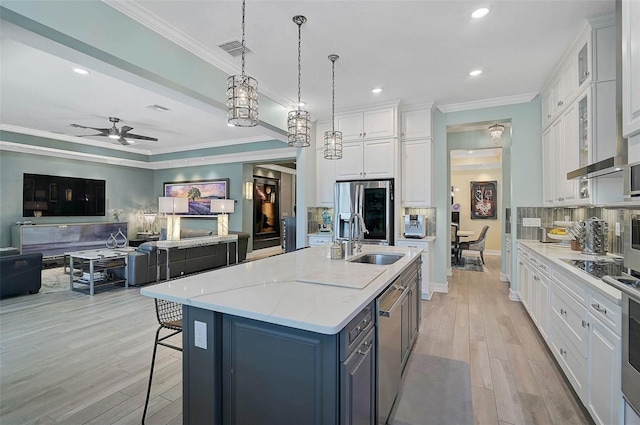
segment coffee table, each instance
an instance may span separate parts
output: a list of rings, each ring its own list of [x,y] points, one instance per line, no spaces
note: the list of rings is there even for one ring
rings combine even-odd
[[[64,253],[69,256],[70,280],[70,290],[94,295],[96,285],[108,284],[112,285],[124,283],[124,287],[128,287],[127,276],[127,264],[128,252],[135,249],[126,247],[117,249],[104,249],[70,252]],[[73,272],[74,268],[74,260],[78,262],[80,266],[78,267],[83,273],[81,277],[75,277]],[[117,269],[124,269],[123,278],[116,277],[112,272]],[[86,288],[74,286],[74,283],[88,285],[88,289]]]

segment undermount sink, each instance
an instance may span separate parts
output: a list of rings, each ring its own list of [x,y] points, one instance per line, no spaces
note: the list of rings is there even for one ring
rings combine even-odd
[[[348,262],[369,264],[384,265],[389,265],[394,263],[404,256],[404,254],[391,254],[371,253],[367,253],[369,254],[360,255],[347,260]]]

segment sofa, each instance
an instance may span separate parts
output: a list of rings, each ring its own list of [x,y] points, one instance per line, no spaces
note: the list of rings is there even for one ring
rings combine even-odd
[[[20,254],[19,250],[15,248],[0,248],[0,298],[28,293],[33,294],[39,292],[42,282],[42,264],[43,253],[38,253]]]
[[[158,262],[160,263],[159,272],[159,281],[167,279],[167,252],[169,256],[169,266],[170,278],[173,278],[225,266],[227,265],[227,246],[229,250],[229,264],[236,264],[236,245],[238,249],[238,261],[244,261],[246,258],[249,234],[245,232],[234,232],[229,233],[238,235],[238,243],[196,246],[186,248],[163,250],[158,251],[156,242],[146,242],[137,247],[136,251],[128,253],[128,274],[127,279],[129,285],[141,285],[149,283],[155,283],[158,271]],[[181,239],[195,238],[206,236],[215,236],[209,231],[182,229],[181,234]]]

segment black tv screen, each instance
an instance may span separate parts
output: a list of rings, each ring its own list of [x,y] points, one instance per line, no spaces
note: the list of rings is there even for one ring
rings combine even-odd
[[[23,173],[23,217],[58,216],[105,216],[105,192],[106,182],[102,180]]]

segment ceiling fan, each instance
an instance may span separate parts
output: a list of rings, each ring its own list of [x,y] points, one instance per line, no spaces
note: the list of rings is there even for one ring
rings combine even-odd
[[[70,124],[71,127],[96,130],[100,132],[99,134],[86,135],[76,136],[78,137],[82,137],[105,136],[118,141],[121,145],[129,145],[133,143],[129,139],[134,139],[150,141],[157,141],[159,139],[131,133],[128,132],[134,128],[129,126],[122,126],[119,130],[115,125],[121,120],[116,117],[109,117],[109,121],[113,123],[113,126],[109,128],[98,128],[85,126],[77,124]]]

